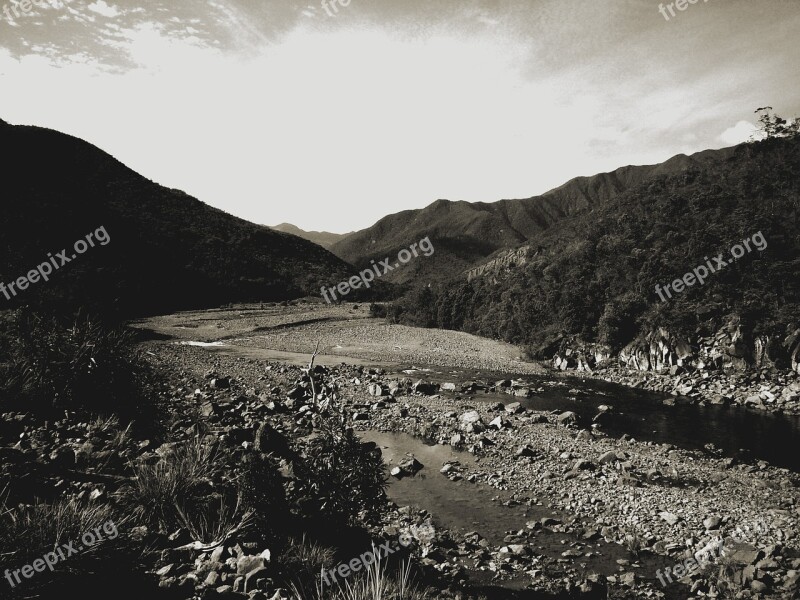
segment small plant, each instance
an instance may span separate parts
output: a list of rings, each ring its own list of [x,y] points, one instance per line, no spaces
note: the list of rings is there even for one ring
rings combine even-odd
[[[204,514],[201,499],[209,495],[210,483],[214,472],[217,455],[197,437],[192,441],[177,446],[155,464],[142,464],[134,467],[135,481],[121,492],[138,520],[168,532],[179,526],[186,526],[189,517]]]
[[[741,582],[737,580],[737,576],[743,567],[731,556],[722,553],[715,565],[713,564],[708,567],[710,571],[709,581],[716,587],[720,598],[736,598],[743,589]]]
[[[633,533],[626,534],[625,539],[625,546],[629,553],[638,560],[645,546],[644,538],[640,535],[638,531],[634,531]]]
[[[301,539],[291,538],[279,559],[281,570],[296,589],[301,590],[306,594],[311,590],[315,590],[320,580],[320,574],[325,567],[332,565],[336,554],[332,549],[315,542],[309,542],[304,534]]]
[[[245,456],[243,462],[243,471],[238,483],[242,503],[245,508],[253,512],[254,526],[264,542],[270,544],[275,540],[283,537],[290,524],[291,515],[281,474],[279,470],[277,461],[270,455],[252,453]]]
[[[401,563],[395,579],[388,577],[385,561],[376,551],[377,560],[366,566],[365,570],[331,587],[326,587],[321,580],[318,580],[313,593],[309,594],[292,585],[293,600],[425,600],[429,597],[427,591],[419,589],[411,579],[411,562]]]

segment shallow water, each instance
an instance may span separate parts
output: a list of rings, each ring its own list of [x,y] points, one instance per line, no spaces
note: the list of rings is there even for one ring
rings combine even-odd
[[[433,515],[434,524],[461,533],[475,531],[496,547],[503,546],[506,534],[525,529],[528,521],[551,517],[565,521],[569,515],[545,506],[521,504],[506,506],[502,503],[512,498],[510,493],[497,490],[486,485],[461,481],[453,482],[439,472],[444,462],[458,460],[465,468],[476,463],[475,457],[468,453],[455,451],[449,446],[428,444],[407,434],[367,431],[360,434],[365,441],[375,442],[382,449],[385,462],[392,467],[411,454],[425,466],[416,476],[399,479],[391,478],[387,494],[398,506],[411,506],[426,510]],[[537,555],[560,558],[563,551],[573,548],[570,544],[580,542],[581,551],[592,556],[574,559],[573,567],[608,575],[634,571],[640,579],[651,580],[657,586],[656,571],[672,564],[668,558],[651,555],[643,556],[636,566],[619,567],[617,559],[634,560],[622,546],[601,540],[593,542],[579,540],[576,535],[539,529],[527,543]],[[492,571],[472,572],[473,580],[486,582],[491,579]],[[680,586],[669,586],[676,589],[667,589],[667,598],[680,598],[685,590]],[[519,588],[526,583],[528,577],[522,574],[513,581],[501,585]],[[548,569],[548,575],[556,575],[563,570],[563,564],[559,567]],[[471,567],[472,562],[469,558],[464,566]],[[585,526],[593,527],[588,521]]]
[[[590,427],[600,405],[609,405],[614,408],[602,423],[602,430],[615,438],[627,433],[639,440],[672,444],[683,449],[700,449],[710,442],[726,456],[734,456],[741,448],[750,451],[753,458],[766,460],[773,465],[800,472],[800,455],[795,450],[800,444],[800,416],[761,412],[739,406],[710,405],[699,406],[667,394],[646,391],[594,379],[533,377],[525,376],[514,379],[529,383],[534,390],[542,386],[545,390],[528,399],[515,397],[504,393],[491,393],[461,394],[462,399],[468,398],[473,402],[519,402],[526,408],[544,411],[572,411],[577,413],[581,427]],[[450,369],[436,369],[423,375],[426,379],[459,383],[471,381],[493,381],[509,378],[508,375],[473,372]],[[664,399],[677,402],[674,406],[664,405]],[[570,394],[570,389],[580,390],[580,395]]]

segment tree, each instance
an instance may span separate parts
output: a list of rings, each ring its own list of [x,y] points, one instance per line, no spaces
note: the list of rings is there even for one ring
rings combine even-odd
[[[773,108],[768,106],[759,108],[755,111],[755,115],[761,113],[759,120],[761,124],[761,131],[763,139],[786,138],[792,138],[800,135],[800,118],[789,121],[773,113]]]

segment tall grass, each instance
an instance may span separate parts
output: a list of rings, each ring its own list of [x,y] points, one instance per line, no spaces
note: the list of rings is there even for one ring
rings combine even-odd
[[[62,498],[50,504],[38,502],[32,505],[9,508],[3,503],[0,509],[0,545],[3,564],[27,564],[63,543],[78,540],[84,534],[114,518],[112,508],[107,504],[81,502],[73,498]],[[99,544],[86,548],[85,552],[97,551]]]
[[[187,515],[197,514],[194,508],[199,498],[206,496],[215,470],[214,465],[217,454],[198,437],[176,447],[154,464],[139,464],[134,467],[134,482],[122,491],[123,498],[130,507],[137,521],[168,531],[185,524]]]
[[[341,582],[337,582],[332,586],[326,587],[320,574],[313,591],[309,592],[293,584],[292,589],[292,600],[427,600],[429,596],[426,590],[422,590],[412,581],[411,572],[411,562],[405,562],[400,565],[394,578],[389,577],[385,558],[381,557],[380,550],[373,545],[373,554],[377,559],[359,572]]]

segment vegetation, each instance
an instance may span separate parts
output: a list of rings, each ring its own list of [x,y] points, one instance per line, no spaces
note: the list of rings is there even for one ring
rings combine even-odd
[[[74,411],[82,415],[118,415],[129,421],[138,418],[149,422],[154,419],[148,371],[136,355],[133,335],[125,329],[105,326],[95,319],[84,316],[69,319],[41,315],[28,310],[21,310],[6,316],[2,335],[10,341],[6,351],[4,368],[6,393],[5,409],[23,408],[44,415],[61,413],[65,410]]]
[[[3,185],[4,225],[0,233],[0,281],[12,282],[48,259],[47,252],[73,251],[73,244],[102,225],[110,238],[106,245],[98,245],[53,271],[48,281],[40,281],[8,300],[0,295],[2,305],[13,309],[25,303],[44,311],[71,312],[81,307],[106,317],[120,318],[167,312],[178,309],[220,306],[226,302],[277,301],[318,294],[321,285],[333,285],[356,274],[351,266],[314,243],[231,216],[177,190],[165,188],[143,178],[91,144],[57,132],[34,127],[6,126],[0,139],[0,152],[8,158]],[[49,164],[48,177],[41,177],[40,164]],[[35,154],[39,161],[27,159]]]
[[[386,476],[380,451],[369,444],[362,443],[351,426],[349,411],[331,403],[318,423],[319,434],[305,447],[303,458],[296,466],[300,486],[297,494],[311,499],[312,506],[308,508],[308,512],[319,514],[335,523],[348,524],[362,520],[369,521],[377,516],[385,502]]]
[[[620,348],[644,329],[662,326],[673,332],[691,334],[719,325],[728,315],[739,314],[745,331],[785,336],[787,327],[796,327],[800,306],[800,241],[796,234],[800,225],[800,139],[795,137],[739,146],[728,161],[676,175],[655,177],[585,214],[562,221],[557,230],[550,229],[537,240],[542,249],[526,265],[509,270],[497,283],[485,276],[467,282],[460,278],[410,292],[389,309],[390,320],[416,325],[460,330],[528,345],[535,356],[563,336],[572,335]],[[762,252],[754,251],[724,269],[710,275],[704,285],[692,287],[663,303],[655,293],[655,286],[669,283],[722,252],[728,256],[731,246],[761,231],[769,246]]]

